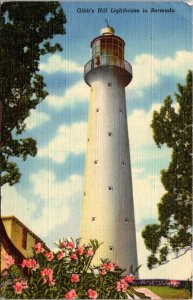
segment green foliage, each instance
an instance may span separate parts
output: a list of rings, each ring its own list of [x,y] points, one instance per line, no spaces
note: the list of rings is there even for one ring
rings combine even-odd
[[[21,157],[24,161],[28,155],[35,156],[37,151],[36,146],[36,142],[31,137],[19,139],[18,136],[24,132],[25,128],[25,120],[30,114],[30,110],[35,108],[48,94],[45,89],[45,84],[42,76],[38,73],[40,56],[62,50],[61,46],[57,43],[52,45],[50,41],[56,35],[65,33],[64,25],[66,20],[62,7],[56,0],[51,2],[4,2],[1,4],[0,17],[0,130],[1,134],[0,138],[1,154],[1,186],[6,183],[12,185],[18,182],[21,175],[16,164],[10,160],[14,157]]]
[[[1,290],[2,296],[6,298],[31,299],[61,299],[66,298],[93,299],[97,298],[102,299],[126,299],[129,293],[132,297],[135,294],[144,299],[144,295],[137,292],[132,288],[131,283],[134,279],[134,275],[126,276],[123,275],[124,270],[116,266],[107,259],[102,261],[99,266],[93,266],[92,261],[95,254],[100,245],[97,240],[91,240],[88,245],[80,245],[80,240],[60,240],[57,245],[58,249],[55,253],[47,251],[43,245],[39,243],[34,246],[35,249],[33,258],[24,260],[21,265],[15,265],[12,256],[4,257],[7,264],[7,268],[4,272],[1,281]],[[15,287],[20,282],[24,283],[21,289]],[[94,295],[88,293],[90,289],[94,292]],[[75,296],[68,294],[74,290]],[[119,283],[126,287],[124,291]],[[120,288],[117,288],[118,284]]]
[[[154,266],[168,262],[168,254],[173,253],[177,256],[182,255],[192,248],[192,243],[191,229],[192,223],[192,168],[191,164],[192,144],[192,72],[189,70],[186,80],[186,86],[177,85],[178,91],[175,95],[176,100],[175,103],[169,95],[165,100],[159,112],[155,111],[153,114],[153,118],[151,126],[153,130],[153,136],[156,143],[159,148],[164,144],[172,149],[171,160],[168,169],[161,171],[161,181],[166,191],[158,205],[159,219],[159,224],[152,224],[146,226],[142,233],[146,247],[152,252],[148,259],[148,267],[151,268]]]

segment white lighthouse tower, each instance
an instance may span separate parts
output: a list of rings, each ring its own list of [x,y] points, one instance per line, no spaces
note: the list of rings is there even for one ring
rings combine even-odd
[[[85,82],[90,86],[90,102],[89,113],[86,164],[82,218],[81,236],[84,242],[88,242],[91,239],[96,239],[100,242],[103,242],[96,254],[93,264],[100,264],[100,258],[108,258],[119,266],[129,271],[130,266],[137,267],[136,233],[135,228],[132,186],[131,170],[129,146],[126,109],[125,88],[132,79],[132,68],[130,64],[124,60],[124,48],[125,44],[124,40],[114,34],[114,29],[111,27],[106,27],[101,30],[101,35],[91,41],[92,57],[85,66],[84,73]]]

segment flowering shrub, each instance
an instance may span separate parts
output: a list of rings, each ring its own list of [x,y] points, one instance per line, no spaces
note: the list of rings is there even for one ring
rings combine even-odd
[[[95,299],[117,299],[126,298],[130,295],[136,294],[140,297],[144,299],[144,295],[135,291],[131,284],[134,279],[134,275],[123,275],[124,271],[108,260],[103,260],[99,266],[92,266],[92,260],[99,246],[100,246],[96,240],[91,240],[89,245],[80,245],[80,240],[72,241],[64,240],[59,242],[57,252],[47,251],[44,245],[37,243],[34,247],[34,258],[24,259],[21,265],[16,265],[14,259],[10,256],[6,256],[4,259],[7,266],[1,279],[1,295],[6,298],[31,299],[35,298],[44,299],[54,299],[58,298],[63,299],[74,299],[78,298]]]
[[[179,287],[180,285],[180,281],[174,280],[169,280],[168,283],[169,286],[172,287]]]

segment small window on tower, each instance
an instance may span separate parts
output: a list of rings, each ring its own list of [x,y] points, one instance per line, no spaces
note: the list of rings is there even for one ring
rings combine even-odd
[[[109,250],[112,251],[114,251],[114,246],[109,246]]]
[[[96,220],[96,217],[92,217],[92,222]]]
[[[22,248],[25,249],[27,248],[27,231],[24,227],[23,229],[22,236]]]
[[[88,137],[87,141],[89,142],[90,140]]]
[[[108,84],[108,87],[112,87],[112,83],[110,81]]]
[[[96,112],[99,112],[100,109],[98,108],[96,108]]]
[[[125,161],[122,161],[122,166],[125,166]]]
[[[98,162],[98,160],[94,160],[94,164],[97,164]]]
[[[125,218],[125,222],[128,223],[129,223],[129,219],[127,218]]]
[[[108,190],[112,190],[111,191],[113,190],[113,186],[108,186]]]
[[[119,109],[119,112],[122,113],[122,109]]]
[[[84,196],[86,196],[86,192],[84,192]]]
[[[112,132],[108,132],[108,136],[112,136]]]

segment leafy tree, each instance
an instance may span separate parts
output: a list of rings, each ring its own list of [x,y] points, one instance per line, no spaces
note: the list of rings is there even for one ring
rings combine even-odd
[[[0,156],[1,166],[1,178],[0,185],[8,184],[13,185],[18,182],[21,176],[19,169],[16,163],[11,160],[15,157],[21,157],[24,161],[28,155],[35,156],[37,151],[36,142],[32,137],[24,138],[19,137],[25,130],[25,120],[30,114],[30,110],[35,108],[48,94],[45,89],[45,84],[42,76],[38,73],[40,56],[62,50],[62,47],[57,43],[51,44],[51,40],[57,34],[64,34],[65,30],[64,26],[66,19],[62,7],[56,0],[52,2],[4,2],[0,8],[0,140],[1,152]],[[6,250],[10,254],[14,252],[21,261],[21,255],[10,241],[7,235],[1,217],[0,220],[0,234],[1,242]]]
[[[161,171],[161,181],[166,191],[158,205],[159,219],[159,224],[155,224],[147,225],[143,231],[142,234],[147,249],[151,251],[151,254],[148,258],[148,266],[150,269],[155,266],[165,263],[171,258],[170,254],[173,253],[176,258],[186,253],[192,246],[191,228],[192,224],[192,187],[191,185],[192,177],[191,159],[192,149],[192,73],[193,72],[189,71],[186,80],[186,86],[177,85],[178,93],[175,94],[176,101],[175,103],[169,95],[165,100],[159,112],[154,111],[151,127],[153,128],[153,136],[156,143],[159,148],[164,144],[172,149],[171,160],[168,169]],[[178,108],[174,108],[175,104]]]

